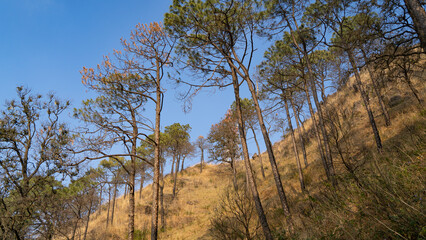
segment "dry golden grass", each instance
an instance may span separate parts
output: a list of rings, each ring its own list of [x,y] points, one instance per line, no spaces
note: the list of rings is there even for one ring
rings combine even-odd
[[[172,180],[170,175],[165,177],[164,200],[166,216],[166,226],[165,231],[160,232],[159,239],[197,239],[203,237],[208,229],[209,221],[211,215],[223,189],[231,182],[231,173],[226,165],[212,165],[206,164],[201,174],[199,165],[185,169],[178,177],[178,191],[176,199],[172,199]],[[95,213],[89,224],[89,231],[95,238],[101,236],[99,233],[108,232],[107,236],[117,239],[125,239],[127,224],[127,214],[128,200],[121,196],[117,201],[117,206],[113,224],[106,229],[106,209],[100,212]],[[146,233],[150,228],[151,216],[146,208],[150,208],[152,201],[152,193],[151,184],[142,190],[142,198],[139,200],[139,192],[136,193],[136,204],[135,229]]]

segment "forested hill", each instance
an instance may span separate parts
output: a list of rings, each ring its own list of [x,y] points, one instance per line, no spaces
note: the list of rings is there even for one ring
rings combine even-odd
[[[303,175],[306,191],[302,192],[290,133],[274,145],[279,170],[292,212],[293,229],[291,236],[297,239],[397,239],[402,238],[413,239],[425,237],[425,198],[424,194],[426,172],[424,159],[425,147],[426,112],[419,104],[416,97],[403,81],[386,82],[382,90],[392,123],[387,127],[383,116],[377,114],[377,124],[381,135],[383,146],[382,153],[378,153],[371,129],[359,93],[354,84],[355,80],[352,76],[348,82],[332,95],[326,98],[325,111],[326,126],[330,133],[330,143],[338,184],[334,187],[327,180],[317,147],[311,118],[304,122],[306,147],[308,166],[303,166]],[[263,239],[253,201],[247,191],[244,163],[240,160],[236,161],[236,176],[238,184],[238,191],[234,191],[232,167],[226,163],[205,165],[201,173],[199,164],[188,168],[178,173],[176,197],[173,197],[173,178],[168,174],[164,179],[164,217],[160,218],[164,225],[159,235],[159,239],[249,239]],[[277,239],[285,239],[287,226],[276,190],[266,152],[262,156],[264,166],[265,178],[261,173],[259,158],[251,159],[261,199],[270,225]],[[92,214],[88,229],[89,239],[123,239],[126,234],[127,211],[128,203],[126,196],[121,196],[117,199],[113,221],[111,203],[104,202],[101,208]],[[151,219],[152,190],[150,185],[142,189],[142,195],[136,192],[136,239],[149,239]],[[412,83],[422,99],[426,91],[424,66],[413,70]],[[361,73],[362,80],[371,91],[367,72],[364,69]],[[376,98],[370,97],[375,113],[379,108]],[[83,226],[76,231],[80,234],[85,230]],[[295,135],[298,140],[299,131],[295,128]],[[303,160],[303,155],[299,150],[299,158]]]
[[[7,99],[0,112],[0,239],[153,239],[426,239],[426,167],[424,157],[426,149],[426,17],[425,4],[418,0],[318,0],[314,1],[238,0],[174,0],[164,14],[163,22],[138,23],[127,35],[120,38],[119,47],[81,68],[79,82],[87,91],[80,104],[71,110],[71,101],[63,100],[54,93],[40,94],[24,86],[16,86],[16,98]],[[177,121],[174,100],[178,99],[186,112],[207,90],[219,92],[221,113],[212,109],[210,100],[201,100],[205,113],[198,113],[190,124]],[[104,28],[111,25],[87,11],[92,19],[100,19]],[[282,140],[272,143],[277,134],[283,134]],[[189,160],[201,163],[187,168]],[[53,22],[55,26],[73,25]],[[119,8],[107,12],[118,13]]]

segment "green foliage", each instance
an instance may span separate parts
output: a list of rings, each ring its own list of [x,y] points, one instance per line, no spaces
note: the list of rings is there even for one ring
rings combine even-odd
[[[358,47],[375,37],[377,33],[373,30],[380,28],[380,20],[374,12],[370,12],[368,13],[359,13],[353,16],[344,17],[337,23],[338,29],[333,34],[331,41],[335,46],[343,48]]]
[[[244,121],[245,127],[250,129],[251,128],[256,129],[258,121],[257,114],[255,107],[254,102],[252,99],[242,98],[244,99],[240,99],[240,103],[242,114],[242,118]],[[236,120],[237,122],[236,110],[236,106],[235,101],[234,101],[231,106],[232,118]]]
[[[134,231],[134,240],[147,240],[149,235],[149,231],[147,229],[139,230],[138,229]]]
[[[175,123],[165,127],[163,140],[164,144],[165,150],[175,157],[181,156],[185,157],[193,151],[193,147],[189,140],[190,140],[190,136],[189,131],[190,133],[191,128],[189,124],[182,125],[179,123]]]
[[[184,142],[188,142],[190,137],[189,132],[192,128],[188,124],[182,125],[179,123],[175,123],[173,124],[165,127],[165,129],[164,133],[168,135],[165,140],[167,145],[173,148],[175,148],[182,144]]]
[[[257,1],[252,0],[248,1],[239,0],[235,1],[207,0],[208,1],[194,0],[175,0],[170,7],[169,12],[165,14],[165,26],[169,34],[178,40],[176,51],[177,55],[176,59],[176,63],[198,74],[194,81],[201,82],[193,84],[196,86],[205,87],[224,87],[229,85],[229,77],[231,73],[230,66],[232,62],[250,65],[252,55],[248,57],[250,51],[255,50],[251,44],[255,34],[265,16],[260,9],[261,4]],[[240,65],[241,70],[249,68]],[[237,65],[232,68],[238,68]]]
[[[293,88],[300,85],[304,81],[306,81],[305,72],[306,64],[299,52],[298,48],[294,43],[289,32],[285,32],[282,40],[278,40],[265,52],[264,56],[265,60],[258,66],[260,75],[265,82],[262,90],[264,95],[272,98],[278,95],[278,101],[282,101],[282,97],[283,91],[291,90]]]

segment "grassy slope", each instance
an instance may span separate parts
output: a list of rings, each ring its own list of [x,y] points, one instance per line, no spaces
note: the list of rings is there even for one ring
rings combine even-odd
[[[173,201],[171,197],[172,187],[171,175],[165,177],[165,204],[167,208],[166,229],[160,233],[160,239],[210,239],[208,232],[210,221],[223,191],[232,181],[230,168],[225,165],[208,165],[200,175],[199,165],[185,169],[179,176],[179,188],[178,197]],[[425,127],[425,114],[421,115],[413,97],[404,83],[395,82],[389,84],[382,92],[388,102],[391,96],[400,95],[404,102],[389,109],[392,121],[392,127],[385,127],[383,118],[379,114],[378,104],[373,105],[374,112],[385,147],[401,137],[413,137],[407,131],[407,126],[420,122],[421,126]],[[355,81],[351,78],[346,87],[328,97],[328,105],[335,107],[332,111],[351,109],[353,116],[350,132],[353,144],[350,155],[356,159],[363,149],[374,149],[374,141],[370,126],[359,96],[351,87]],[[296,166],[289,137],[274,144],[275,151],[284,186],[294,213],[299,214],[310,210],[306,196],[301,193],[298,181]],[[127,200],[122,197],[118,198],[116,214],[113,226],[105,230],[106,214],[105,210],[95,213],[89,224],[89,235],[94,239],[108,238],[113,239],[125,239],[127,223]],[[257,177],[260,195],[265,206],[270,223],[274,229],[282,228],[283,221],[281,212],[277,210],[278,200],[267,157],[264,152],[262,156],[267,175],[265,180],[262,179],[258,162],[253,162]],[[312,122],[309,120],[305,123],[305,127],[311,135],[310,142],[307,146],[308,158],[310,164],[304,171],[308,191],[313,197],[325,187],[325,175],[320,161],[311,127]],[[143,190],[141,200],[137,192],[136,207],[136,228],[149,238],[150,220],[149,207],[152,201],[151,186],[147,186]],[[419,71],[415,80],[416,86],[424,100],[426,91],[424,83],[425,72]],[[334,159],[338,177],[346,178],[347,172],[337,155]],[[422,164],[424,173],[424,142],[420,154],[417,158]],[[238,162],[238,169],[240,179],[244,179],[242,162]],[[299,237],[304,238],[309,236],[309,224],[306,229],[300,233]],[[362,76],[365,82],[369,81],[367,75],[363,71]],[[303,225],[299,218],[295,218],[296,225]],[[376,100],[370,92],[371,100],[374,104]],[[422,128],[423,135],[426,129]],[[401,148],[407,147],[401,144]]]

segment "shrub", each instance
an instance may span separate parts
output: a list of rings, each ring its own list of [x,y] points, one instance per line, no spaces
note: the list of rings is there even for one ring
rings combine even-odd
[[[237,191],[234,188],[229,186],[225,191],[219,204],[215,209],[215,214],[211,220],[211,225],[209,231],[210,235],[215,239],[231,240],[232,239],[260,239],[259,230],[260,226],[255,211],[255,207],[245,185],[240,184]]]
[[[134,233],[134,240],[147,240],[148,238],[148,233],[149,233],[147,229],[143,229],[142,231],[140,230],[135,230]]]

